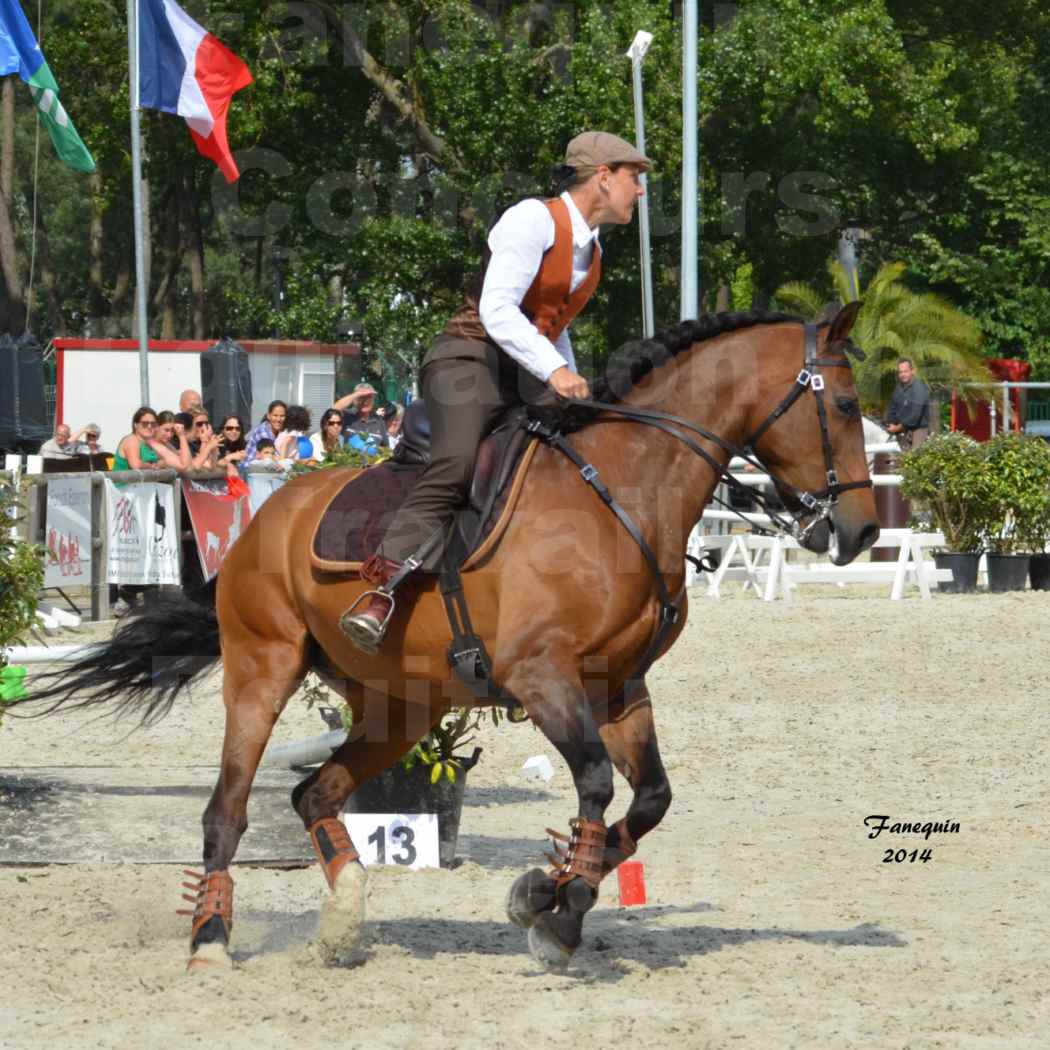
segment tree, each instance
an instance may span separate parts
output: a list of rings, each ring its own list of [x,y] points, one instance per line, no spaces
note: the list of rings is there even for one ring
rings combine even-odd
[[[896,378],[896,365],[901,356],[911,359],[928,384],[949,389],[961,383],[987,381],[988,373],[981,351],[981,334],[978,324],[938,295],[912,292],[902,281],[907,271],[905,263],[885,264],[862,291],[863,304],[850,338],[866,355],[864,360],[853,362],[854,377],[864,411],[881,414],[889,400]],[[815,320],[823,313],[828,297],[824,292],[801,282],[789,282],[776,290],[776,301]],[[828,266],[834,293],[842,303],[854,300],[847,272],[836,260]]]

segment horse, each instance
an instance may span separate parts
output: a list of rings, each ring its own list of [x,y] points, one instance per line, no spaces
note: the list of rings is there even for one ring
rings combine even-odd
[[[513,514],[491,552],[462,575],[463,590],[501,692],[514,698],[565,760],[579,797],[568,835],[557,833],[552,871],[534,867],[512,883],[507,902],[508,918],[526,930],[530,953],[544,969],[563,970],[581,943],[585,916],[597,900],[599,885],[667,814],[672,792],[661,760],[645,670],[672,647],[686,621],[684,561],[688,539],[732,454],[746,445],[773,478],[805,546],[844,565],[876,541],[878,528],[849,353],[859,353],[848,340],[860,304],[853,303],[820,327],[766,312],[706,315],[629,346],[592,388],[597,407],[572,409],[589,422],[564,437],[575,458],[542,443],[531,460]],[[293,789],[292,804],[312,840],[329,887],[320,919],[320,947],[333,965],[359,958],[366,875],[339,814],[350,793],[397,761],[453,707],[478,703],[449,669],[447,614],[432,576],[419,579],[410,602],[401,599],[380,652],[368,656],[351,647],[338,628],[339,616],[368,585],[352,574],[321,574],[309,563],[307,538],[347,472],[332,468],[292,480],[268,500],[224,558],[210,607],[181,594],[124,619],[110,643],[82,659],[36,697],[56,707],[116,703],[118,712],[135,711],[145,723],[163,716],[193,677],[222,658],[225,727],[219,776],[202,818],[204,873],[185,885],[191,890],[190,969],[228,964],[234,893],[229,868],[247,824],[247,802],[258,765],[281,712],[311,667],[340,682],[356,728],[326,762]],[[625,814],[609,826],[604,820],[614,794],[614,768],[634,792]],[[622,526],[619,511],[635,524],[634,539]]]

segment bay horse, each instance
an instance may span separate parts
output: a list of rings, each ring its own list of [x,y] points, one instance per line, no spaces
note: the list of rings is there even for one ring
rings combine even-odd
[[[650,563],[576,464],[555,448],[540,445],[528,469],[513,516],[485,562],[463,573],[463,587],[479,634],[492,658],[492,681],[520,703],[568,764],[580,803],[552,872],[534,868],[511,886],[507,915],[527,930],[530,951],[543,968],[562,969],[581,942],[584,915],[594,905],[599,884],[663,818],[671,801],[642,666],[655,638],[660,656],[673,645],[685,622],[684,559],[688,539],[735,448],[750,447],[797,518],[804,545],[845,565],[876,540],[879,528],[864,453],[861,416],[849,361],[849,335],[860,304],[853,303],[820,328],[781,315],[758,312],[705,316],[630,347],[594,386],[595,399],[620,407],[590,412],[595,421],[566,438],[633,520],[656,561]],[[421,581],[411,602],[401,601],[379,654],[368,656],[352,648],[337,628],[340,614],[366,586],[356,576],[321,574],[311,566],[307,548],[320,514],[348,473],[335,468],[296,478],[270,497],[223,561],[211,609],[179,596],[125,619],[109,644],[72,667],[36,699],[88,706],[111,701],[149,721],[165,714],[188,680],[221,657],[226,718],[220,774],[202,820],[204,873],[191,884],[190,969],[227,962],[234,888],[228,870],[247,825],[247,800],[258,765],[281,711],[311,667],[341,679],[356,731],[291,795],[294,808],[312,838],[331,890],[322,911],[320,942],[327,958],[340,963],[354,958],[363,916],[364,871],[338,814],[350,793],[397,761],[453,707],[475,702],[449,669],[447,614],[432,577]],[[616,768],[634,792],[625,816],[606,826]],[[670,617],[660,595],[675,595]]]

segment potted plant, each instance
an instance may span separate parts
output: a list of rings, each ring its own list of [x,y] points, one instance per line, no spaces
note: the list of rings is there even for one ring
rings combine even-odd
[[[440,865],[450,868],[454,861],[467,772],[477,763],[482,749],[476,746],[469,756],[462,751],[473,739],[473,734],[489,714],[484,708],[456,708],[446,714],[438,725],[395,764],[379,776],[358,788],[346,802],[346,811],[363,813],[434,813],[438,815]],[[495,725],[502,717],[500,709],[489,709]]]
[[[10,667],[7,661],[7,647],[22,640],[21,635],[34,623],[38,597],[44,578],[44,561],[42,548],[15,538],[8,524],[15,516],[19,506],[15,489],[8,483],[0,481],[0,722],[5,707],[26,695],[23,685],[24,668]]]
[[[962,433],[946,433],[932,436],[917,449],[902,456],[900,470],[902,478],[901,493],[905,498],[922,503],[929,511],[935,527],[945,537],[945,550],[934,555],[938,569],[950,569],[954,575],[952,581],[939,584],[940,590],[959,593],[976,591],[978,566],[990,513],[989,463],[977,442]]]
[[[1018,434],[1004,433],[993,438],[982,447],[982,454],[988,466],[989,501],[985,527],[989,591],[1000,593],[1024,589],[1028,578],[1030,557],[1026,548],[1029,517],[1033,509],[1038,510],[1042,505],[1039,491],[1042,479],[1032,475],[1035,456],[1029,451],[1033,441]]]
[[[990,512],[987,527],[989,589],[994,591],[1023,590],[1031,569],[1032,557],[1036,559],[1036,577],[1040,589],[1047,589],[1050,584],[1045,548],[1050,537],[1050,445],[1040,439],[1016,434],[1000,434],[986,444],[984,453],[989,465],[991,492]]]

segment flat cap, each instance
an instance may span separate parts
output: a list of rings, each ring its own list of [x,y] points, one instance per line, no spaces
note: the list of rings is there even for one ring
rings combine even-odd
[[[566,149],[565,164],[577,168],[596,168],[602,165],[611,166],[622,163],[635,164],[644,171],[649,171],[653,166],[651,160],[622,138],[611,133],[599,131],[589,131],[580,134],[571,140]]]

